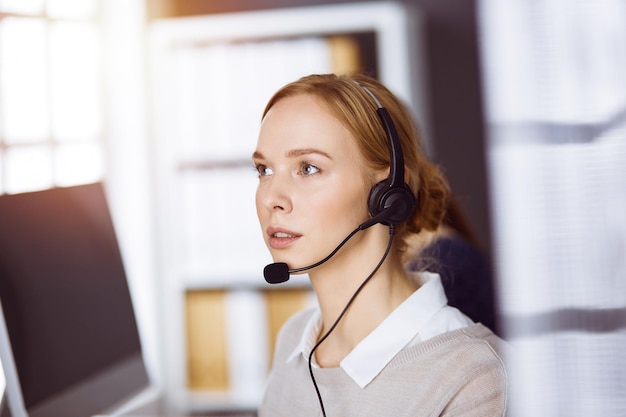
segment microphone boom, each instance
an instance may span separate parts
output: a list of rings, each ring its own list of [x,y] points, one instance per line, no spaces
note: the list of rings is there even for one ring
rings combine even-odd
[[[358,232],[364,230],[381,221],[389,216],[394,214],[397,210],[396,205],[392,205],[384,210],[382,212],[361,224],[355,229],[325,258],[311,265],[305,267],[290,269],[286,263],[282,262],[269,264],[264,268],[263,273],[266,282],[273,284],[278,284],[288,281],[291,273],[303,272],[314,268],[326,262],[332,257]]]

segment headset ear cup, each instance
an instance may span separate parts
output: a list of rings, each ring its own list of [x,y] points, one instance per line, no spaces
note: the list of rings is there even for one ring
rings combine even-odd
[[[406,183],[401,186],[391,186],[388,178],[375,185],[370,192],[368,203],[370,214],[374,217],[393,205],[397,209],[390,211],[389,216],[383,218],[380,222],[386,225],[397,225],[409,219],[411,216],[416,206],[416,197]]]
[[[399,225],[409,219],[412,215],[416,206],[416,200],[415,196],[409,187],[405,183],[401,186],[391,187],[385,194],[383,204],[384,208],[388,207],[395,206],[396,210],[392,212],[388,219],[388,223],[395,225]]]
[[[386,190],[390,188],[390,182],[388,178],[384,180],[379,182],[371,189],[368,200],[368,205],[369,211],[372,217],[377,216],[384,209],[383,200],[383,196]]]

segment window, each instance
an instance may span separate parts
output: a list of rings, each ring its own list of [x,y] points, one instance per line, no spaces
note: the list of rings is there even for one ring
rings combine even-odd
[[[515,379],[511,386],[512,414],[522,416],[623,416],[626,411],[626,360],[622,350],[626,340],[626,259],[626,83],[623,75],[626,71],[626,4],[620,0],[597,2],[591,0],[565,3],[559,0],[547,0],[540,2],[483,0],[480,4],[480,19],[489,139],[488,154],[491,173],[499,299],[506,336],[515,353],[509,362],[508,373]]]
[[[17,193],[98,181],[102,178],[104,169],[100,59],[101,52],[98,15],[98,0],[84,0],[80,2],[65,0],[0,0],[0,193]]]

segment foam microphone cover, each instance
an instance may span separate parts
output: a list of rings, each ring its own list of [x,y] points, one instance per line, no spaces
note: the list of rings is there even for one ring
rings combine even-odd
[[[285,282],[289,280],[289,269],[287,263],[276,263],[268,264],[264,269],[263,274],[266,281],[271,284],[276,284]]]

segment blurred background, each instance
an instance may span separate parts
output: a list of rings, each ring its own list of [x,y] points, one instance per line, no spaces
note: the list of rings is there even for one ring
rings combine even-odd
[[[299,0],[0,0],[0,196],[95,182],[104,182],[133,297],[146,364],[153,382],[163,391],[165,407],[175,413],[205,412],[215,409],[255,409],[270,365],[274,336],[286,317],[313,301],[305,279],[279,288],[266,286],[260,271],[269,260],[254,212],[255,175],[250,162],[263,106],[275,89],[301,76],[317,72],[366,72],[379,78],[409,105],[422,129],[426,151],[444,170],[472,234],[472,243],[488,263],[490,271],[482,276],[493,295],[481,300],[498,312],[493,327],[515,347],[510,363],[512,379],[512,416],[626,416],[626,241],[626,3],[620,0],[408,0],[395,2]]]

